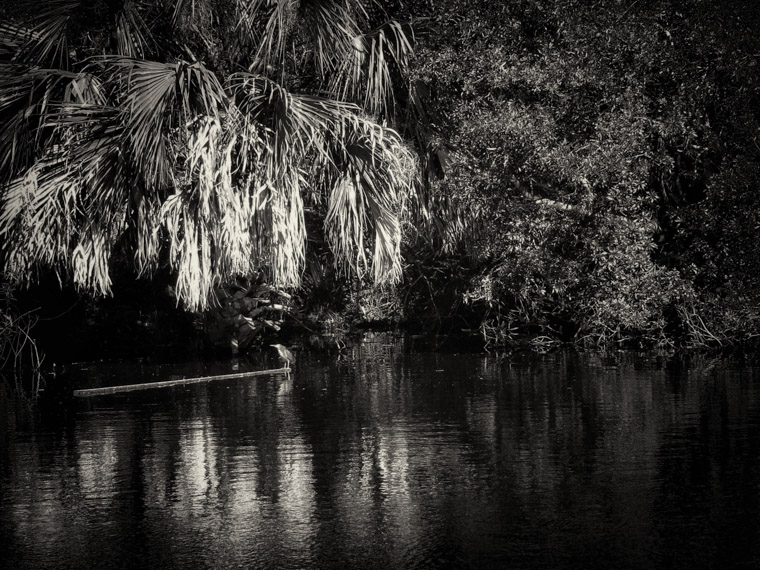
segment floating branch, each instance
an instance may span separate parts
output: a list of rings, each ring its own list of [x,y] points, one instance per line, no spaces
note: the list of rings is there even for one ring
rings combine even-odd
[[[213,381],[273,374],[281,372],[289,372],[288,368],[278,368],[276,369],[262,370],[238,373],[179,379],[166,381],[114,386],[88,389],[74,390],[73,395],[76,397],[88,397],[100,395],[168,387],[200,383]]]

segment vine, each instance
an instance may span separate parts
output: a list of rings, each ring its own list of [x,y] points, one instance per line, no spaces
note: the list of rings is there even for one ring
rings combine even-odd
[[[0,375],[6,383],[13,385],[17,392],[37,397],[44,388],[44,380],[41,369],[44,357],[31,333],[38,320],[36,309],[24,312],[19,312],[14,294],[14,287],[11,283],[3,282],[0,286]]]

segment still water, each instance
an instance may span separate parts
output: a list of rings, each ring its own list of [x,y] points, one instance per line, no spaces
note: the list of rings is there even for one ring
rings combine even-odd
[[[228,568],[606,568],[760,568],[760,370],[733,362],[679,361],[622,354],[614,358],[561,352],[538,355],[444,354],[415,350],[410,341],[389,343],[371,339],[341,352],[301,353],[293,373],[80,399],[56,399],[31,412],[18,402],[0,398],[0,567],[16,569],[157,568],[165,569]],[[232,371],[230,363],[173,367],[133,363],[114,370],[104,365],[78,368],[68,378],[73,388]],[[264,356],[233,367],[276,367],[274,357]]]

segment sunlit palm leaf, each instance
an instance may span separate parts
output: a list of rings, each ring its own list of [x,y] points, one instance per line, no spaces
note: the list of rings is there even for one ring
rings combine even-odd
[[[354,38],[360,35],[360,23],[367,18],[361,3],[348,0],[301,0],[301,16],[303,20],[303,27],[312,41],[315,64],[320,74],[324,78],[328,77],[338,69],[341,61],[351,57],[354,46]]]
[[[166,188],[170,183],[173,168],[168,135],[171,128],[179,128],[184,132],[199,114],[218,116],[225,101],[225,95],[214,74],[210,72],[200,63],[189,64],[184,62],[165,63],[125,58],[110,57],[100,59],[112,72],[112,76],[120,83],[125,94],[123,109],[126,115],[127,135],[138,166],[149,184]]]
[[[72,80],[77,78],[76,74],[58,70],[31,68],[19,65],[0,63],[0,184],[26,167],[30,166],[40,149],[46,145],[40,126],[50,105],[56,104],[63,98],[66,86]]]
[[[118,121],[120,113],[116,109],[77,104],[59,105],[48,113],[46,125],[59,133],[62,144],[50,148],[48,157],[39,161],[25,176],[9,184],[0,216],[0,226],[5,232],[23,236],[29,256],[25,259],[17,255],[6,256],[5,272],[11,275],[34,274],[34,264],[44,264],[70,271],[75,284],[85,289],[106,294],[110,289],[108,266],[112,248],[124,231],[131,184],[119,148],[124,131]]]
[[[414,46],[414,30],[412,24],[391,21],[369,33],[354,36],[352,56],[343,60],[340,70],[334,77],[331,88],[340,98],[352,98],[374,115],[386,114],[391,115],[396,104],[396,90],[402,86],[400,82],[407,70]]]
[[[326,136],[340,138],[344,130],[344,119],[359,110],[354,105],[307,95],[293,94],[278,84],[264,77],[250,74],[234,74],[230,80],[230,89],[241,112],[259,125],[268,133],[269,145],[266,160],[267,175],[272,182],[277,179],[280,171],[285,172],[298,167],[303,161],[305,155],[316,152],[323,158],[329,158],[325,152]]]
[[[147,193],[133,193],[133,229],[135,236],[134,258],[138,276],[149,276],[157,269],[161,245],[161,219],[160,215],[161,205],[157,197]]]
[[[181,183],[162,209],[161,218],[166,228],[170,246],[170,261],[178,276],[176,291],[187,307],[196,310],[205,309],[214,289],[231,275],[244,275],[267,263],[262,253],[266,247],[262,242],[265,231],[256,236],[252,226],[261,225],[263,213],[270,209],[270,200],[258,200],[258,192],[251,193],[252,179],[256,177],[259,164],[256,159],[246,164],[240,162],[235,150],[242,148],[252,148],[252,155],[259,156],[259,141],[254,130],[249,137],[244,135],[248,130],[233,107],[224,122],[212,116],[198,117],[191,130],[183,169],[177,179]]]
[[[400,218],[401,204],[400,195],[391,195],[386,193],[368,192],[367,199],[374,227],[373,277],[375,282],[381,284],[395,283],[399,281],[402,273],[400,248],[401,244]],[[372,188],[376,188],[376,182],[372,176],[364,175],[363,180],[366,185]]]
[[[23,176],[11,182],[6,189],[0,219],[3,240],[3,273],[10,277],[26,283],[33,281],[40,267],[63,267],[70,251],[71,241],[76,232],[73,218],[76,211],[76,197],[80,191],[81,185],[79,181],[66,175],[65,158],[50,158],[39,162]],[[14,243],[23,243],[25,247],[6,247]]]
[[[195,215],[195,206],[181,193],[175,193],[163,205],[161,215],[170,238],[170,262],[177,272],[177,281],[175,287],[176,294],[192,310],[203,309],[211,295],[214,283],[212,263],[212,245],[207,221]]]
[[[256,199],[255,189],[248,189],[252,174],[245,170],[246,166],[237,162],[235,150],[244,144],[239,137],[240,129],[228,129],[232,135],[217,143],[219,150],[216,171],[216,204],[218,211],[217,223],[213,237],[217,247],[216,267],[220,277],[226,275],[246,275],[255,270],[262,256],[256,247],[257,241],[251,227],[257,211],[263,209]],[[237,127],[242,126],[236,122]]]
[[[352,178],[350,174],[346,174],[338,180],[330,195],[325,223],[329,241],[337,260],[346,260],[350,268],[356,268],[360,271],[368,266],[364,243],[367,221],[366,205],[360,180]]]
[[[338,193],[330,199],[326,226],[338,259],[347,257],[350,266],[358,270],[367,265],[364,249],[365,216],[369,213],[373,223],[376,254],[372,262],[380,281],[398,279],[400,267],[399,256],[400,234],[398,218],[399,196],[410,190],[413,181],[414,161],[396,133],[360,116],[355,105],[304,95],[293,95],[268,79],[248,74],[236,75],[232,86],[240,110],[264,125],[270,141],[264,159],[265,183],[276,189],[273,198],[290,196],[288,204],[298,207],[295,196],[301,192],[300,177],[294,175],[305,169],[326,171],[327,180],[336,180],[333,191]],[[286,218],[280,214],[273,228],[281,243],[296,244],[301,237],[290,239],[287,229],[280,225]],[[302,215],[296,207],[288,217],[296,223]],[[287,263],[280,263],[281,275],[291,275],[293,270],[285,271]],[[300,253],[292,260],[299,265],[302,261]]]
[[[343,157],[353,174],[354,192],[361,192],[374,233],[374,252],[372,260],[374,279],[379,283],[397,281],[400,276],[400,220],[404,207],[404,199],[415,183],[416,164],[411,151],[404,146],[400,138],[394,131],[381,128],[371,122],[356,120],[354,129],[343,148]],[[331,216],[328,221],[328,235],[335,236],[335,230],[330,231],[330,224],[350,225],[348,218],[351,212]],[[357,260],[362,261],[365,255],[357,251]],[[345,251],[345,246],[340,246],[339,250]],[[361,244],[357,241],[356,248]]]
[[[38,191],[37,179],[42,166],[28,170],[25,176],[14,180],[6,186],[0,214],[0,242],[3,263],[2,272],[8,278],[23,283],[30,283],[35,280],[40,266],[54,267],[62,251],[66,251],[68,243],[61,235],[59,231],[65,223],[55,208],[44,208],[45,204],[53,204],[53,200]],[[68,194],[68,188],[57,187],[64,194]],[[23,243],[25,247],[18,247],[18,243]]]
[[[0,68],[0,165],[5,180],[0,180],[0,234],[4,271],[28,280],[38,268],[47,266],[69,276],[81,287],[104,294],[110,287],[109,262],[117,245],[129,244],[138,272],[148,273],[157,267],[162,247],[169,249],[168,262],[177,276],[176,295],[190,310],[207,308],[216,286],[236,275],[246,275],[267,266],[272,284],[298,286],[305,261],[304,200],[328,204],[327,239],[346,269],[364,274],[371,264],[377,282],[398,280],[400,272],[400,215],[414,179],[415,161],[397,133],[362,115],[359,105],[388,119],[393,107],[393,84],[403,72],[412,47],[411,29],[392,23],[356,40],[360,23],[367,20],[360,3],[352,0],[234,1],[244,17],[241,26],[260,46],[251,59],[268,77],[278,73],[283,84],[256,73],[233,74],[222,88],[220,71],[178,59],[171,49],[161,62],[143,59],[151,41],[147,14],[161,18],[160,7],[149,13],[150,5],[128,0],[122,6],[112,6],[116,55],[91,58],[77,74],[25,66]],[[63,59],[68,23],[65,7],[75,3],[58,2],[23,39],[26,61]],[[287,78],[305,63],[317,68],[315,91],[336,73],[350,84],[344,89],[334,83],[332,94],[346,94],[355,104],[302,92]],[[192,20],[216,4],[208,0],[182,0],[174,11],[184,30],[200,30],[205,24]],[[313,53],[299,59],[286,54],[286,46],[304,47],[306,38],[313,38]],[[15,30],[0,30],[0,44],[19,50]],[[294,27],[297,15],[305,19],[303,27]]]

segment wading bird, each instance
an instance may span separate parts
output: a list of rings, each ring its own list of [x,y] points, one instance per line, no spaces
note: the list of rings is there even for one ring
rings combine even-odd
[[[273,344],[269,346],[273,347],[277,350],[279,357],[285,362],[285,367],[289,370],[291,366],[291,363],[295,361],[295,358],[293,354],[289,349],[284,346],[280,344]]]

